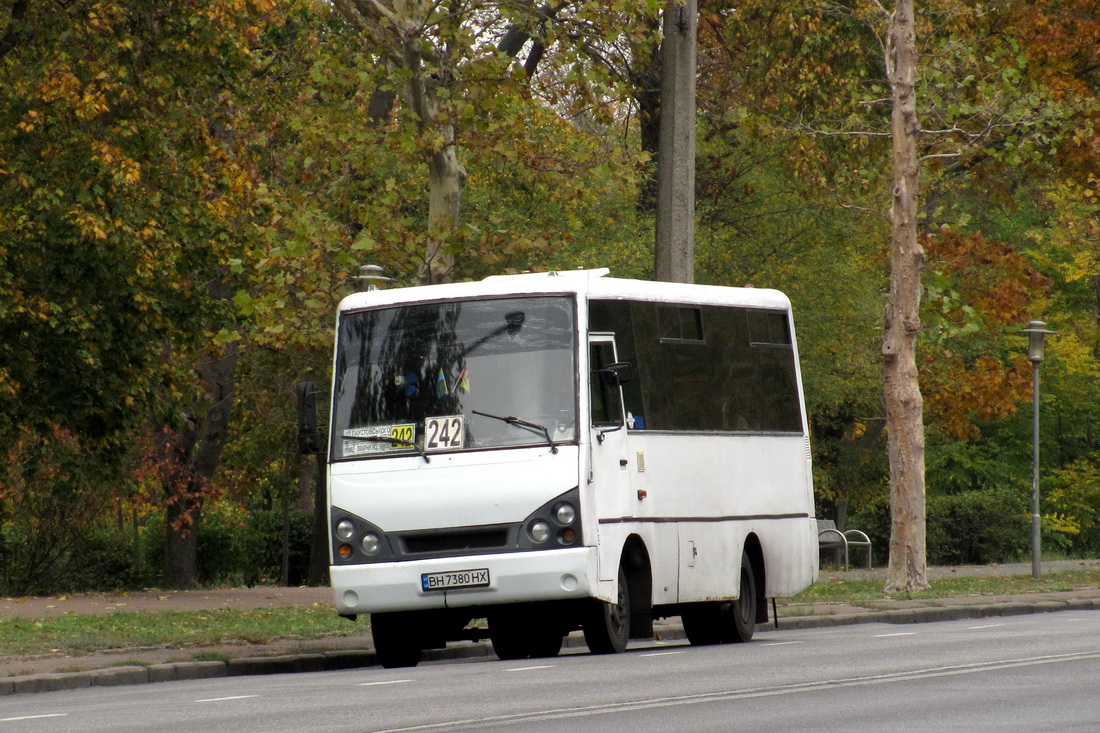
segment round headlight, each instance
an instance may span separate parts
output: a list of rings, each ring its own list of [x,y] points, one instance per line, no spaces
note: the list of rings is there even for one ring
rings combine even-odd
[[[339,539],[346,541],[351,539],[354,533],[355,528],[353,522],[347,519],[342,519],[336,526],[336,534]]]
[[[535,522],[529,526],[528,533],[530,538],[534,543],[539,544],[545,543],[551,537],[551,527],[545,522],[540,520]]]
[[[576,510],[571,504],[565,503],[561,503],[554,510],[555,519],[562,525],[568,525],[573,523],[576,518]]]
[[[368,533],[362,538],[361,545],[362,551],[368,556],[377,554],[381,548],[381,540],[379,536],[372,533]]]

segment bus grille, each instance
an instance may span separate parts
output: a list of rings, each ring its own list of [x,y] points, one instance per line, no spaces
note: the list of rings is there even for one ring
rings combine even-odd
[[[504,528],[497,529],[493,528],[469,531],[420,533],[403,535],[402,539],[408,554],[455,552],[486,549],[503,548],[508,544],[508,531]]]

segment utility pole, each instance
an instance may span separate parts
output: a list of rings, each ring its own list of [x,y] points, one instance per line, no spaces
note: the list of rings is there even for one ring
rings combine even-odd
[[[697,0],[669,0],[663,20],[661,104],[660,109],[655,257],[655,276],[657,280],[689,283],[694,281],[694,210],[696,110],[695,93],[697,33]]]

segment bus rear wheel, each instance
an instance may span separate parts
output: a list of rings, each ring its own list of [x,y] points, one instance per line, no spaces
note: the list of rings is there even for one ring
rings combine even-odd
[[[698,603],[685,610],[681,616],[685,634],[692,645],[711,645],[721,643],[738,643],[751,641],[755,630],[757,598],[756,577],[751,556],[746,551],[742,557],[739,585],[739,598],[733,601]]]
[[[398,613],[373,613],[371,617],[372,636],[377,659],[380,665],[386,669],[417,666],[421,658],[422,650],[421,642],[413,625],[405,615]]]
[[[756,627],[756,610],[758,601],[755,571],[751,557],[747,552],[743,552],[741,565],[739,598],[731,603],[727,611],[728,621],[723,624],[723,642],[729,642],[738,643],[751,641]]]
[[[620,565],[618,576],[617,602],[613,604],[597,600],[592,601],[583,625],[583,634],[590,651],[595,654],[622,653],[626,648],[629,640],[631,607],[627,575],[624,568]]]

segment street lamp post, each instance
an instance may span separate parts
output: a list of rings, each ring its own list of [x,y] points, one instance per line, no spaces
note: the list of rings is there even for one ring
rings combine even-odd
[[[1041,573],[1040,560],[1041,553],[1039,499],[1039,391],[1040,381],[1039,372],[1040,364],[1044,360],[1045,340],[1046,335],[1056,333],[1046,329],[1046,324],[1041,321],[1029,321],[1028,328],[1021,330],[1029,337],[1028,357],[1033,367],[1033,431],[1032,512],[1032,534],[1031,538],[1032,554],[1032,578],[1039,578]]]

